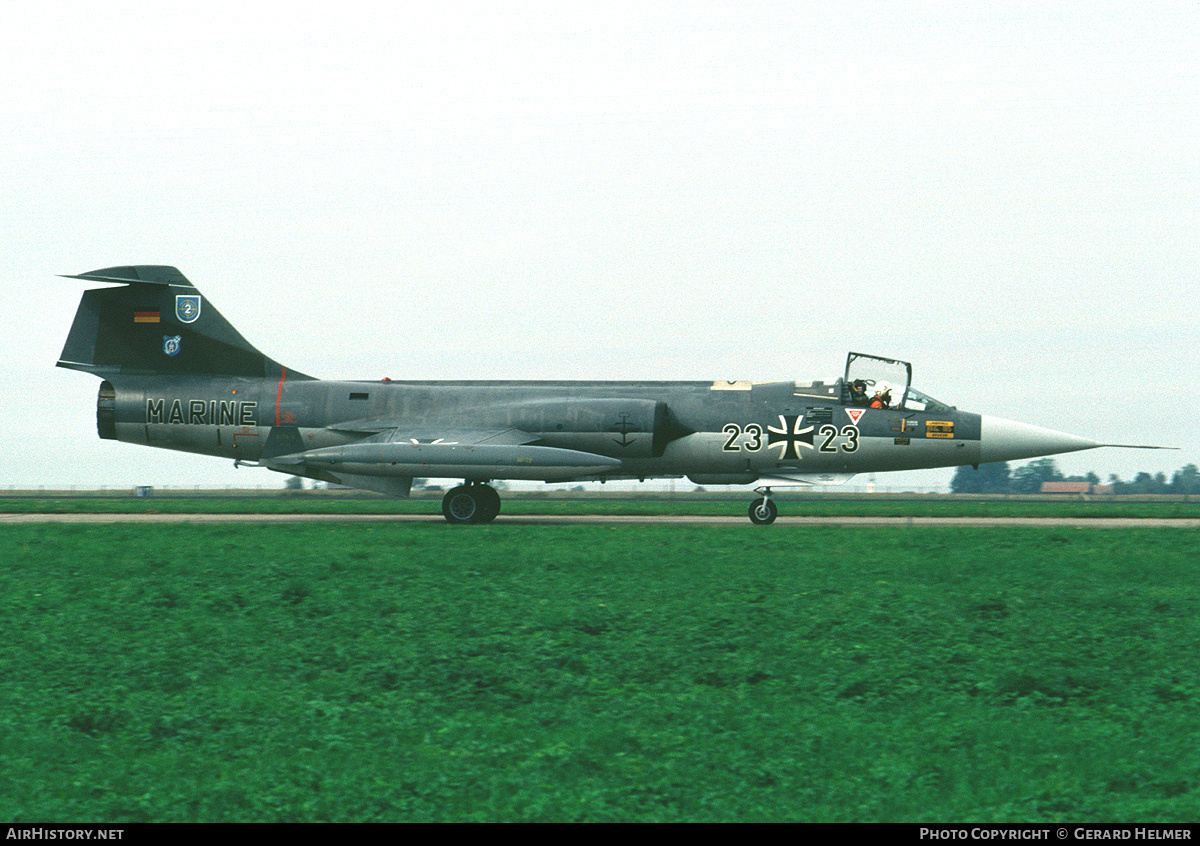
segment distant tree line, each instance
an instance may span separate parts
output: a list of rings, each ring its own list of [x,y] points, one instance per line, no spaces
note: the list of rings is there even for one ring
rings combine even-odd
[[[959,467],[951,483],[951,490],[955,493],[1003,494],[1010,493],[1039,493],[1044,482],[1088,482],[1094,485],[1102,484],[1095,472],[1082,476],[1064,476],[1058,469],[1053,459],[1045,458],[1030,462],[1011,472],[1007,462],[980,465],[978,469],[968,466]],[[1139,473],[1132,481],[1124,481],[1113,473],[1104,484],[1112,486],[1114,494],[1164,494],[1187,495],[1200,494],[1200,471],[1195,464],[1189,464],[1175,472],[1169,480],[1163,472],[1152,475],[1146,472]]]

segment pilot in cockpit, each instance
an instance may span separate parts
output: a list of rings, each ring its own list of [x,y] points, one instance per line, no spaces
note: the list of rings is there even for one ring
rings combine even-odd
[[[870,400],[867,394],[867,384],[865,380],[861,379],[854,379],[850,385],[850,404],[857,406],[867,406]]]
[[[891,407],[891,390],[890,385],[883,383],[878,383],[875,387],[874,395],[869,404],[869,408],[875,408],[886,409]]]

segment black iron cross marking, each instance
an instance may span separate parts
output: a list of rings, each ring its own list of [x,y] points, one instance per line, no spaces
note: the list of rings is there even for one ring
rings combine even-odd
[[[779,443],[784,444],[781,460],[796,460],[800,458],[796,448],[799,443],[813,450],[813,426],[801,427],[803,416],[795,415],[779,415],[781,427],[768,426],[768,446],[773,446]]]

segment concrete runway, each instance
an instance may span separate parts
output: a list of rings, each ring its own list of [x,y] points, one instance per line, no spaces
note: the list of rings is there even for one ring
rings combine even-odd
[[[772,526],[756,527],[743,515],[715,516],[530,515],[501,515],[492,525],[651,525],[738,526],[761,531],[775,531],[797,526],[989,527],[1129,529],[1134,528],[1200,528],[1200,519],[1122,518],[928,517],[813,517],[780,515]],[[217,524],[256,523],[277,524],[300,523],[431,523],[448,525],[439,513],[399,515],[271,514],[98,514],[0,514],[0,524]]]

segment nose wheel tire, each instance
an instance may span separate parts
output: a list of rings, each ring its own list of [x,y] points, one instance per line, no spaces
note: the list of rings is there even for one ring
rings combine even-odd
[[[446,520],[452,524],[479,524],[491,522],[499,514],[501,502],[498,493],[488,485],[482,484],[460,485],[452,489],[443,498],[442,511]]]
[[[762,497],[752,502],[748,510],[748,515],[751,522],[757,525],[767,525],[773,523],[776,519],[778,510],[776,505],[772,500]]]

